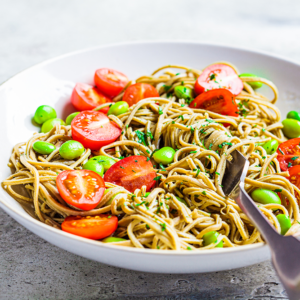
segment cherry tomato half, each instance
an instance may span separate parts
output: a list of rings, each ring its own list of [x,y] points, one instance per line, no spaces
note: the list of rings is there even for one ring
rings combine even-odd
[[[61,196],[65,201],[72,206],[78,208],[82,210],[90,210],[96,207],[99,203],[105,190],[105,184],[101,176],[94,172],[89,170],[68,170],[62,172],[57,176],[56,181],[57,188]]]
[[[298,166],[294,166],[288,169],[289,175],[290,175],[288,179],[289,179],[290,182],[299,188],[300,188],[300,165],[296,165]],[[300,200],[300,194],[299,196],[297,192],[295,192],[295,196],[298,200],[298,204]]]
[[[229,66],[225,64],[215,64],[211,65],[204,69],[200,76],[197,79],[194,87],[196,94],[200,94],[206,91],[214,89],[226,89],[230,91],[234,95],[238,95],[242,91],[243,87],[243,83],[234,69]]]
[[[277,159],[280,165],[281,170],[284,171],[289,170],[287,169],[291,167],[300,164],[300,138],[296,138],[289,140],[280,144],[277,150],[277,155],[278,153]]]
[[[102,146],[107,145],[115,141],[121,134],[121,129],[115,123],[110,121],[108,117],[104,114],[100,112],[96,111],[83,111],[74,118],[71,124],[72,131],[72,135],[73,139],[81,143],[85,148],[89,148],[92,150],[99,150]]]
[[[141,100],[146,98],[155,97],[159,97],[159,94],[155,87],[149,84],[143,83],[137,83],[128,87],[125,92],[122,100],[125,101],[131,106],[137,103]]]
[[[71,101],[74,106],[78,111],[91,110],[103,104],[108,102],[112,102],[110,98],[101,93],[98,89],[90,85],[82,83],[77,83],[74,88],[72,93],[71,100]],[[105,107],[100,111],[106,114],[108,113],[109,107]]]
[[[137,156],[133,156],[127,157],[119,161],[110,167],[105,174],[104,177],[105,182],[110,182],[123,187],[129,191],[133,193],[136,189],[140,189],[143,185],[147,185],[147,192],[155,185],[155,181],[156,173],[153,168],[151,161],[147,161],[147,158],[143,156]]]
[[[198,108],[207,110],[224,115],[233,116],[238,116],[238,108],[235,99],[234,95],[229,91],[225,89],[217,89],[213,90],[202,93],[198,96],[190,103],[189,107],[194,108]]]
[[[62,230],[69,233],[79,236],[95,240],[98,240],[109,236],[117,229],[118,223],[118,219],[116,216],[100,214],[100,215],[81,217],[83,216],[70,216],[65,219],[61,225]]]
[[[106,68],[102,68],[97,70],[96,70],[94,78],[95,85],[99,88],[102,92],[111,97],[114,97],[118,95],[126,85],[127,84],[129,80],[128,80],[127,76],[120,72],[112,69]]]

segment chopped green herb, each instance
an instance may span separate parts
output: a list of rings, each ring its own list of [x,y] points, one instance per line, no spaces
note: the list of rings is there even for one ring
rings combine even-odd
[[[135,131],[137,136],[139,140],[138,141],[139,143],[143,143],[146,147],[147,145],[145,138],[145,134],[142,132],[138,130]]]
[[[208,195],[206,193],[206,191],[202,191],[203,196],[204,195]]]
[[[299,156],[295,156],[290,159],[294,161],[299,158]]]
[[[279,148],[278,149],[282,155],[284,155],[283,151]]]
[[[162,164],[161,162],[159,165],[159,166],[161,170],[166,171],[166,170]]]
[[[210,75],[210,80],[214,80],[216,77],[216,75],[214,73]]]
[[[274,192],[282,192],[282,189],[275,189]]]
[[[220,173],[218,172],[214,172],[218,175],[220,175]]]
[[[165,85],[163,86],[165,91],[168,92],[172,86],[169,86]]]
[[[166,227],[166,224],[164,223],[162,224],[160,224],[162,228],[162,231],[165,231]]]
[[[187,249],[188,250],[192,250],[192,248],[188,246]]]
[[[158,176],[154,178],[155,181],[159,181],[161,178],[161,176]]]
[[[195,153],[197,153],[197,151],[191,151],[190,154]]]
[[[120,166],[121,169],[126,169],[124,167]]]
[[[159,115],[162,115],[163,113],[163,111],[161,107],[160,106],[158,111]]]
[[[292,166],[292,163],[290,161],[288,164],[288,168]]]

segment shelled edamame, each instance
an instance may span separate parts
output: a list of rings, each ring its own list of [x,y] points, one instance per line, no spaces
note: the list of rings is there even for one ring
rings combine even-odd
[[[161,163],[165,165],[172,163],[174,160],[175,151],[173,148],[169,147],[164,147],[154,153],[153,156],[154,159],[157,163]]]
[[[66,142],[60,147],[59,152],[60,156],[65,159],[71,160],[81,156],[85,150],[82,144],[76,141],[72,140]]]

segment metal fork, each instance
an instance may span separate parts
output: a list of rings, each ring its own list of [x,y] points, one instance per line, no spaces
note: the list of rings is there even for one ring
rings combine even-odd
[[[283,236],[279,234],[257,207],[251,198],[246,192],[244,188],[244,182],[249,166],[249,161],[238,151],[236,150],[231,153],[232,161],[227,161],[225,173],[222,182],[224,194],[235,200],[238,205],[260,232],[270,247],[273,266],[288,295],[291,300],[300,300],[300,241],[292,236]]]

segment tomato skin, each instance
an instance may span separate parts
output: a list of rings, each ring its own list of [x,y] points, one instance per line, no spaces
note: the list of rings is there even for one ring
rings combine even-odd
[[[231,92],[226,89],[215,89],[202,93],[198,96],[190,103],[189,107],[194,108],[206,109],[207,110],[224,115],[233,116],[238,117],[238,108],[234,96]]]
[[[59,192],[64,201],[72,206],[82,210],[90,210],[95,208],[99,203],[102,197],[105,190],[105,184],[101,176],[94,172],[89,170],[67,170],[62,172],[57,176],[56,181],[56,185]]]
[[[131,106],[137,103],[141,100],[146,98],[155,97],[159,97],[159,94],[155,87],[149,84],[143,83],[137,83],[130,86],[126,89],[122,100],[126,102]]]
[[[243,87],[243,83],[233,68],[225,64],[213,64],[204,69],[203,71],[197,79],[194,87],[196,94],[200,94],[206,91],[214,89],[220,89],[220,88],[229,90],[233,95],[238,95],[242,91]]]
[[[109,97],[114,97],[118,95],[126,85],[129,81],[126,75],[116,70],[107,68],[103,68],[96,70],[94,77],[94,81],[99,90],[103,92],[105,94],[111,96]]]
[[[79,236],[91,239],[96,240],[102,239],[109,236],[117,229],[118,225],[118,218],[115,216],[111,216],[103,214],[99,214],[101,215],[83,217],[79,216],[72,216],[66,217],[61,226],[62,230],[69,233]]]
[[[83,83],[77,83],[74,88],[71,97],[71,101],[73,105],[78,111],[91,110],[103,104],[108,102],[112,102],[110,98],[106,96],[102,93],[96,88],[90,85]],[[109,107],[106,107],[101,110],[100,111],[106,114],[108,113]]]
[[[290,167],[288,170],[290,176],[288,178],[290,182],[299,188],[300,188],[300,165],[295,165],[297,166]],[[299,196],[297,192],[295,192],[295,196],[298,200],[298,204],[300,201],[300,194]]]
[[[299,165],[300,161],[300,159],[292,159],[298,156],[300,158],[300,138],[295,138],[284,142],[280,144],[277,150],[277,155],[278,153],[277,159],[280,165],[280,167],[282,171],[286,171],[287,170],[293,166]]]
[[[107,145],[115,141],[121,134],[121,130],[116,123],[110,121],[108,117],[104,114],[100,112],[96,111],[83,111],[74,118],[71,124],[72,131],[72,135],[73,139],[81,143],[85,148],[89,148],[92,150],[99,150],[103,146]]]
[[[110,182],[123,187],[129,191],[133,193],[136,189],[140,189],[144,185],[146,185],[148,191],[155,185],[155,181],[156,173],[150,160],[148,162],[146,157],[142,156],[135,155],[133,156],[127,157],[119,161],[110,167],[105,174],[104,177],[105,182]]]

